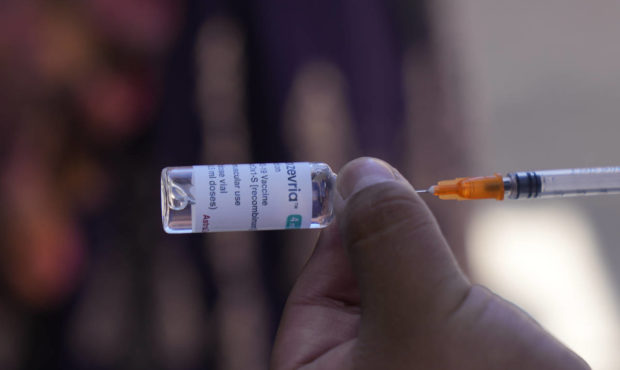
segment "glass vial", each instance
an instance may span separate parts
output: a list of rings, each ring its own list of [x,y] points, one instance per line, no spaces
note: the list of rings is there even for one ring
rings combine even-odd
[[[332,221],[336,176],[326,163],[295,162],[293,163],[268,163],[213,165],[163,168],[161,176],[161,200],[163,228],[168,233],[179,233],[306,228],[321,228],[326,226]]]

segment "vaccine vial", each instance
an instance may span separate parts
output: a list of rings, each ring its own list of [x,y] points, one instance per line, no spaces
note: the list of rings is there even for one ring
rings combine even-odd
[[[293,162],[289,163],[270,163],[207,165],[163,168],[161,175],[161,202],[163,229],[170,234],[229,231],[289,229],[302,228],[321,228],[326,226],[332,221],[336,176],[326,163]]]

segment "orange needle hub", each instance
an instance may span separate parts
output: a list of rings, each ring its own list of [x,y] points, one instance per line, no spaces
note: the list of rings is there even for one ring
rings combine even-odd
[[[453,180],[447,180],[441,181],[436,185],[429,188],[429,192],[437,196],[441,199],[455,199],[459,200],[482,199],[489,199],[504,200],[504,186],[503,177],[499,174],[495,174],[494,176],[457,178]]]

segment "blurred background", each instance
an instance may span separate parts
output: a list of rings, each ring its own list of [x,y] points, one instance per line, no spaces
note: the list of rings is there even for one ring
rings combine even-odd
[[[620,4],[611,0],[473,1],[303,1],[292,4],[277,1],[149,0],[4,0],[0,5],[0,235],[0,369],[266,369],[270,348],[286,296],[318,236],[315,231],[239,233],[169,236],[161,230],[158,175],[162,167],[211,163],[276,162],[296,160],[327,162],[335,170],[357,155],[377,156],[393,163],[416,187],[425,187],[440,179],[517,170],[619,165],[620,47],[615,40],[620,30]],[[620,368],[620,258],[619,197],[587,198],[514,203],[501,202],[457,203],[427,199],[467,274],[526,309],[548,329],[598,369]]]

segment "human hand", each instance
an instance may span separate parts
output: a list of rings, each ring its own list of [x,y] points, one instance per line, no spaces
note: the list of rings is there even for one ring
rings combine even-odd
[[[360,158],[347,164],[338,175],[338,189],[345,203],[337,211],[337,226],[333,225],[324,230],[312,255],[297,281],[288,299],[272,355],[272,369],[542,369],[589,369],[587,364],[548,333],[520,309],[481,286],[471,284],[460,270],[430,211],[405,179],[387,163],[369,158]]]

